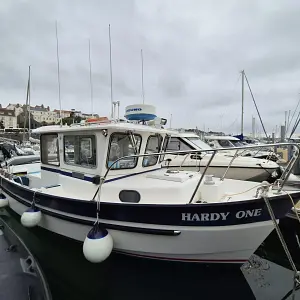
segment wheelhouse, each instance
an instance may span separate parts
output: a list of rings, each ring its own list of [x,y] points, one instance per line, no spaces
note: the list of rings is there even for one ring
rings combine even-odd
[[[35,130],[35,132],[40,134],[41,148],[41,171],[40,178],[43,182],[42,185],[54,185],[58,184],[67,177],[78,182],[78,179],[98,184],[100,179],[107,171],[110,168],[109,176],[116,176],[134,173],[135,174],[147,172],[161,167],[161,162],[163,159],[163,155],[151,155],[137,158],[129,156],[140,154],[151,154],[165,151],[167,147],[170,133],[166,130],[149,126],[126,123],[108,123],[106,124],[90,124],[71,126],[46,126]]]

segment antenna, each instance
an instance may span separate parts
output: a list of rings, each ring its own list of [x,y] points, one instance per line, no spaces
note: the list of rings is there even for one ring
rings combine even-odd
[[[111,105],[111,118],[113,119],[114,115],[113,117],[113,109],[114,111],[113,104],[113,90],[112,73],[112,53],[111,49],[112,51],[111,42],[111,36],[110,23],[109,25],[109,48],[110,64],[110,83]]]
[[[141,76],[142,92],[142,97],[143,103],[144,105],[144,99],[145,101],[144,96],[144,77],[143,73],[144,73],[143,55],[143,51],[141,48]]]
[[[60,123],[62,127],[62,114],[61,97],[60,80],[60,70],[59,53],[59,48],[58,35],[57,24],[57,20],[55,24],[56,34],[56,44],[57,64],[57,69],[58,87],[58,96],[59,100],[60,118]]]
[[[90,43],[90,38],[89,41],[89,67],[90,83],[90,88],[91,104],[91,112],[93,118],[93,89],[92,74],[91,56]]]

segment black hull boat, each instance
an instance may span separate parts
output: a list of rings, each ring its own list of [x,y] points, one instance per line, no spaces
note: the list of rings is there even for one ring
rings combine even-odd
[[[41,268],[25,244],[3,219],[0,214],[0,295],[0,299],[7,300],[20,300],[24,299],[39,300],[51,300],[51,294]]]

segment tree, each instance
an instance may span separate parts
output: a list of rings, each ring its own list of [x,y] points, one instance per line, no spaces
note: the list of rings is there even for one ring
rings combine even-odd
[[[62,119],[62,124],[65,125],[65,124],[70,125],[74,123],[80,123],[82,119],[81,117],[77,116],[73,117],[69,117],[65,118]],[[59,125],[60,124],[60,120],[57,124]]]

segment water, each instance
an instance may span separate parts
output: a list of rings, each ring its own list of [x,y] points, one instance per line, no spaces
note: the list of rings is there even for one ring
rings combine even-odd
[[[49,283],[54,300],[64,300],[68,299],[77,300],[87,299],[92,300],[97,299],[112,300],[119,299],[142,300],[190,299],[265,299],[276,300],[281,298],[293,288],[293,272],[287,269],[288,265],[276,235],[272,234],[258,250],[256,254],[267,259],[271,257],[274,262],[278,258],[277,263],[273,263],[255,256],[251,258],[251,264],[244,265],[241,269],[236,266],[192,264],[141,259],[112,253],[107,261],[100,264],[92,264],[86,261],[82,253],[82,244],[69,241],[62,237],[39,228],[29,229],[24,228],[16,219],[13,212],[14,217],[5,217],[5,219],[24,241],[39,261]],[[300,299],[300,291],[296,291],[296,299]],[[298,248],[293,252],[296,257]]]

